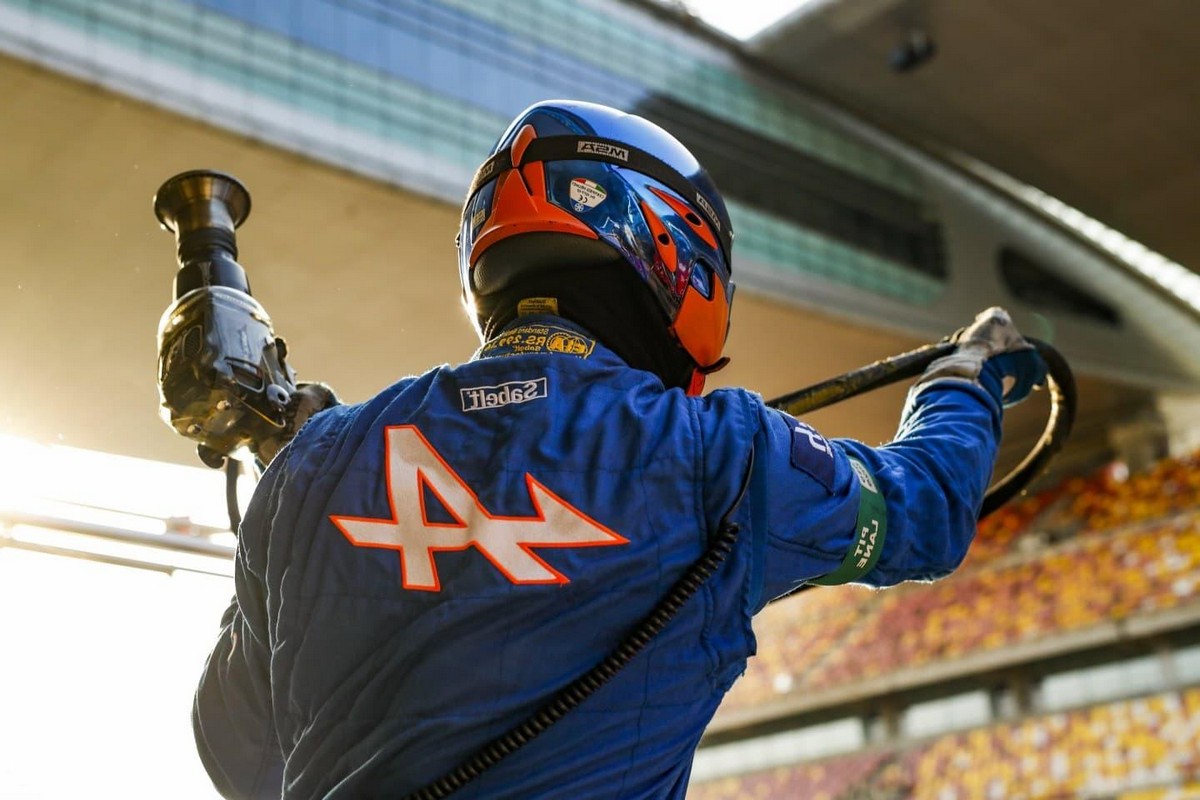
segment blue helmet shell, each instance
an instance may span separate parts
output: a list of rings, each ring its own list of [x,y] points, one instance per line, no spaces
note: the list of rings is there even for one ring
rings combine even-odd
[[[533,233],[591,238],[609,247],[634,269],[663,311],[666,325],[703,372],[716,367],[726,337],[732,291],[728,247],[732,237],[727,208],[708,175],[692,154],[668,132],[645,119],[603,105],[557,99],[532,105],[513,121],[492,150],[492,156],[510,149],[517,165],[531,141],[555,137],[594,137],[610,144],[580,146],[608,148],[617,157],[600,160],[577,158],[537,161],[501,169],[476,186],[464,204],[458,242],[459,271],[465,301],[472,307],[477,296],[521,281],[520,248],[507,247],[503,265],[480,259],[498,242]],[[620,160],[622,145],[653,158],[635,162],[646,171],[632,168]],[[572,268],[568,257],[560,268],[566,273]],[[668,168],[651,170],[655,160]],[[680,180],[666,180],[672,170]]]

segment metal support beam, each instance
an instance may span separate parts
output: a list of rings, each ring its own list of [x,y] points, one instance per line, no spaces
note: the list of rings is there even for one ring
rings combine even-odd
[[[0,510],[0,548],[8,548],[172,574],[181,571],[229,577],[228,563],[234,556],[235,548],[199,538],[173,533],[153,534],[51,515],[11,510]],[[83,543],[78,547],[26,540],[12,535],[15,526],[30,526],[120,544],[164,550],[164,559],[109,553],[87,548]],[[185,555],[184,559],[172,562],[170,553]],[[212,566],[204,564],[202,559],[213,559]]]

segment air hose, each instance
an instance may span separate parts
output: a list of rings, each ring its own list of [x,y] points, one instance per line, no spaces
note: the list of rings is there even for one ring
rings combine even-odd
[[[1044,341],[1026,337],[1042,357],[1048,368],[1047,388],[1050,398],[1050,408],[1046,425],[1038,441],[1022,461],[1006,476],[992,485],[985,496],[980,515],[981,520],[1021,493],[1064,445],[1071,432],[1076,414],[1077,394],[1073,373],[1065,359],[1057,350]],[[766,402],[768,406],[799,416],[842,401],[922,374],[933,361],[954,351],[956,345],[952,343],[939,343],[924,346],[871,364]]]
[[[747,493],[752,473],[754,457],[752,453],[736,500],[720,521],[717,531],[704,554],[688,568],[659,602],[638,624],[628,636],[597,665],[561,690],[552,700],[521,723],[487,745],[463,763],[431,784],[407,796],[404,800],[441,800],[533,739],[579,705],[618,673],[663,630],[687,600],[707,582],[734,548],[740,527],[730,520]]]
[[[660,602],[604,660],[558,692],[547,704],[434,782],[407,796],[403,800],[442,800],[541,734],[607,683],[665,628],[683,605],[716,571],[735,546],[740,527],[730,520],[748,491],[753,461],[753,452],[737,499],[723,517],[705,553],[685,571]],[[1074,422],[1077,398],[1073,375],[1063,356],[1046,342],[1026,338],[1046,360],[1051,406],[1046,427],[1036,445],[1017,467],[990,488],[985,497],[980,518],[997,509],[1024,490],[1065,443]],[[921,374],[932,361],[953,351],[957,345],[943,343],[929,345],[883,360],[767,402],[770,406],[798,416]]]

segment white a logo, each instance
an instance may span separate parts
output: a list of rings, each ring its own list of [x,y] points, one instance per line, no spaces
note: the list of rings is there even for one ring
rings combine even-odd
[[[393,518],[376,519],[331,515],[330,519],[354,546],[396,550],[399,555],[402,585],[411,590],[440,591],[441,585],[435,561],[436,551],[476,549],[514,584],[565,584],[570,581],[533,552],[537,547],[576,548],[626,544],[629,540],[597,522],[552,492],[527,472],[524,479],[536,514],[528,518],[492,514],[414,425],[403,425],[386,428],[388,494]],[[449,521],[431,521],[425,505],[426,490],[435,495],[453,519]]]

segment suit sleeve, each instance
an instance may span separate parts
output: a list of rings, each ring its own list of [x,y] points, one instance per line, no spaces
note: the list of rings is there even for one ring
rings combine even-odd
[[[261,540],[266,507],[271,505],[273,478],[270,469],[256,491],[242,525],[235,564],[235,597],[222,618],[220,635],[201,676],[193,707],[193,728],[199,756],[218,792],[225,798],[279,798],[282,790],[283,759],[273,723],[269,668],[270,644],[266,612],[266,591],[261,574],[247,551],[247,544]]]
[[[947,575],[963,561],[974,535],[978,513],[992,472],[1000,431],[999,380],[988,374],[985,386],[956,380],[936,381],[911,392],[896,439],[878,448],[848,439],[827,440],[807,425],[786,414],[762,407],[755,449],[759,462],[752,489],[761,543],[759,579],[755,588],[756,608],[804,583],[831,578],[830,583],[853,582],[885,587],[907,580],[931,580]]]

